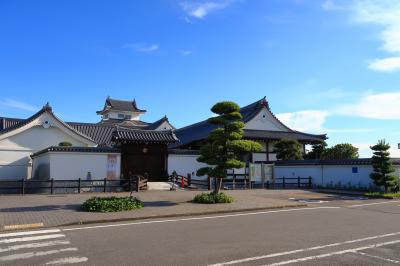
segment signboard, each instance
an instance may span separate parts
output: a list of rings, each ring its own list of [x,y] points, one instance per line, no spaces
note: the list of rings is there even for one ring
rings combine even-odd
[[[117,158],[117,154],[108,154],[107,157],[107,179],[112,180],[116,180],[118,177]]]

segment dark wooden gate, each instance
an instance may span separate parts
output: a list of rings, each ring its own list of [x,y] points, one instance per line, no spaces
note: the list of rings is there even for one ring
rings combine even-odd
[[[128,177],[131,175],[148,175],[148,181],[167,181],[167,171],[166,167],[167,161],[167,146],[164,144],[148,144],[132,143],[130,144],[124,144],[121,148],[121,153],[122,158],[121,167],[122,173],[124,177]]]

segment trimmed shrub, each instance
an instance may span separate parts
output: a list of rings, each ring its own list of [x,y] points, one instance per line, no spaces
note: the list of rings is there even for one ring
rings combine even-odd
[[[144,207],[143,202],[138,199],[134,197],[116,197],[93,197],[87,200],[81,205],[81,209],[88,212],[116,212],[137,209]]]
[[[193,202],[198,203],[208,204],[223,203],[231,203],[235,200],[234,199],[233,197],[223,193],[223,192],[216,193],[212,192],[208,193],[203,193],[199,194],[194,197]]]

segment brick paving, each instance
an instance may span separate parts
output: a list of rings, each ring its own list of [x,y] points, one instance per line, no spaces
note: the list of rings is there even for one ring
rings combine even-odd
[[[224,191],[235,197],[235,202],[230,204],[196,204],[189,201],[200,191],[145,191],[133,194],[145,203],[145,208],[138,210],[114,213],[92,213],[84,212],[79,210],[80,205],[87,199],[94,196],[126,196],[130,193],[93,193],[71,194],[47,195],[6,195],[0,196],[0,230],[4,230],[4,226],[39,223],[43,223],[45,227],[95,222],[105,222],[123,220],[200,214],[223,212],[242,211],[248,210],[302,206],[306,205],[289,199],[291,198],[328,198],[332,196],[303,190],[260,190],[246,190]]]

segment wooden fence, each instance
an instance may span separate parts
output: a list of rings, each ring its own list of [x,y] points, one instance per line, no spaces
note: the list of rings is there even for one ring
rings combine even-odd
[[[257,183],[254,181],[250,181],[248,174],[229,174],[227,178],[223,179],[222,184],[222,189],[230,189],[234,190],[239,189],[253,189],[257,188],[272,189],[283,188],[281,189],[294,188],[312,188],[312,177],[303,178],[299,177],[295,178],[288,178],[284,177],[280,178],[276,178],[271,181],[267,181],[263,183]],[[173,175],[169,176],[170,182],[174,182],[179,188],[205,189],[209,190],[213,189],[215,185],[214,178],[209,178],[200,180],[198,179],[193,179],[189,173],[187,176],[179,175]]]
[[[56,180],[52,179],[48,180],[28,180],[24,179],[18,180],[0,180],[0,194],[51,194],[70,193],[93,192],[104,192],[135,191],[139,192],[141,190],[147,189],[147,179],[140,175],[136,175],[128,179],[113,180],[101,179],[94,179],[88,180],[79,178],[74,180]]]

